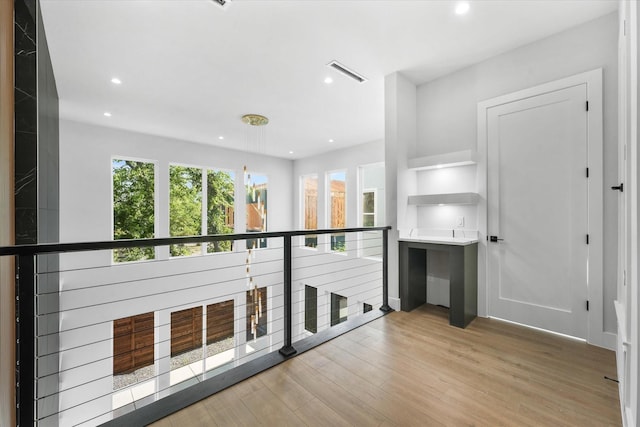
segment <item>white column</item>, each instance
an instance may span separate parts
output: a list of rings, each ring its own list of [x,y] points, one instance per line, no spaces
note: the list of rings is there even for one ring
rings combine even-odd
[[[417,207],[408,205],[408,196],[415,193],[417,188],[416,173],[407,168],[408,159],[416,155],[417,137],[416,117],[417,113],[416,94],[416,86],[401,74],[396,72],[385,77],[385,187],[386,223],[392,226],[389,236],[388,254],[389,264],[389,301],[392,308],[399,309],[399,274],[398,243],[399,229],[408,229],[417,227]]]

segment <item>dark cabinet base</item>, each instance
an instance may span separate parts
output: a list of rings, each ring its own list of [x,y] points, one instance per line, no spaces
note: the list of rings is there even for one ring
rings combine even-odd
[[[426,303],[427,256],[429,251],[445,251],[449,253],[450,290],[450,302],[449,319],[451,325],[464,328],[477,316],[477,243],[464,246],[443,244],[399,241],[399,262],[401,309],[405,311],[410,311]]]

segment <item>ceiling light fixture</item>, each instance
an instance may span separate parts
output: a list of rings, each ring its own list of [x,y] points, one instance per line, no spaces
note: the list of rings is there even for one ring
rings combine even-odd
[[[289,154],[294,154],[294,151],[291,151],[290,149]]]
[[[220,140],[224,140],[224,136],[219,136],[218,139]]]
[[[243,116],[242,115],[242,119],[243,123],[253,126],[263,126],[268,124],[270,120],[266,117],[262,115],[254,114],[247,114]]]
[[[115,77],[111,79],[111,82],[116,85],[120,85],[122,82],[119,78]]]
[[[247,228],[256,231],[262,232],[266,231],[266,202],[262,192],[266,190],[265,184],[259,184],[253,183],[246,164],[243,169],[247,204]],[[257,328],[260,319],[263,315],[262,306],[262,295],[252,274],[252,264],[257,246],[257,239],[247,240],[247,243],[252,242],[252,245],[247,244],[246,260],[246,277],[249,296],[253,299],[247,303],[248,313],[250,313],[250,331],[254,341],[257,337]],[[246,142],[247,152],[251,149],[251,139],[255,139],[256,152],[260,153],[266,151],[266,138],[265,127],[269,122],[267,117],[256,114],[245,114],[241,119],[247,126]]]
[[[325,83],[327,84],[331,84],[333,81],[334,80],[330,77],[326,77],[324,80]]]
[[[328,141],[329,143],[333,143],[335,141],[333,139],[329,139]]]
[[[355,80],[360,83],[364,83],[367,79],[363,76],[349,68],[338,62],[334,60],[326,65],[330,67],[346,76]]]
[[[457,15],[461,15],[465,14],[469,11],[470,7],[469,3],[467,2],[461,2],[456,5],[455,12]]]
[[[102,114],[106,117],[112,117],[112,114],[109,112],[105,112]]]

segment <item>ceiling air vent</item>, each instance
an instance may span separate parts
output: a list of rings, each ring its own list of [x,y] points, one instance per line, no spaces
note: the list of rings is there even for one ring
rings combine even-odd
[[[361,75],[334,60],[327,64],[328,66],[345,75],[361,83],[365,82],[367,79]]]

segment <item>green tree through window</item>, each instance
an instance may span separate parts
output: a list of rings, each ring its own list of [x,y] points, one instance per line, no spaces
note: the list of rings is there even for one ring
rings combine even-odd
[[[169,165],[169,232],[171,237],[186,236],[196,236],[204,234],[229,234],[234,232],[234,172],[207,169],[203,174],[203,168]],[[112,163],[114,215],[114,240],[123,239],[154,238],[154,163],[114,159]],[[154,259],[154,247],[114,250],[114,262],[121,262]],[[201,244],[170,245],[170,256],[185,256],[201,254]],[[206,247],[208,253],[227,251],[232,249],[232,241],[209,242]],[[203,191],[206,178],[206,197],[203,201]],[[203,223],[203,208],[206,213],[206,222]]]
[[[154,163],[114,159],[112,163],[114,228],[113,240],[154,238],[154,197],[155,193],[154,184]],[[114,262],[136,261],[154,258],[154,247],[145,247],[143,248],[129,248],[117,249],[113,251]]]
[[[169,189],[170,193],[169,200],[170,236],[174,237],[183,236],[194,236],[201,235],[202,229],[202,169],[198,168],[171,165],[169,169]],[[197,244],[182,244],[178,245],[171,245],[170,250],[171,256],[187,256],[200,253],[200,246]]]
[[[234,232],[234,175],[232,172],[213,170],[207,170],[207,234],[229,234]],[[232,241],[208,242],[207,249],[208,253],[227,251],[231,251],[232,247]]]

